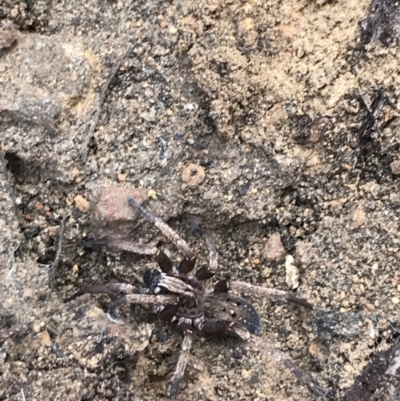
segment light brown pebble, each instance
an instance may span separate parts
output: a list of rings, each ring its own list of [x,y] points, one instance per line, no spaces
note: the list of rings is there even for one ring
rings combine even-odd
[[[182,173],[182,181],[188,185],[188,187],[192,188],[196,188],[197,187],[204,181],[205,177],[205,171],[203,167],[199,165],[195,164],[192,163],[185,167],[185,168]]]
[[[135,213],[133,208],[129,205],[127,200],[129,196],[135,199],[140,204],[145,203],[148,199],[145,191],[139,188],[129,187],[124,187],[110,186],[103,189],[102,190],[98,198],[96,205],[97,211],[99,214],[98,218],[103,221],[130,220]]]
[[[392,297],[391,300],[392,303],[396,305],[399,304],[400,300],[398,297]]]
[[[262,252],[264,258],[269,261],[275,261],[282,260],[285,256],[287,252],[286,251],[282,243],[280,233],[276,232],[269,237]]]
[[[363,305],[366,309],[370,311],[374,311],[375,308],[374,305],[369,302],[364,298],[361,298],[360,301],[361,305]]]
[[[323,351],[324,351],[322,346],[318,343],[314,341],[312,342],[311,342],[309,346],[309,350],[310,354],[321,362],[325,360],[325,356]]]
[[[50,346],[52,343],[50,335],[48,331],[46,330],[45,330],[41,333],[40,338],[40,340],[43,345]]]
[[[360,228],[364,223],[365,225],[366,219],[367,221],[365,212],[361,206],[360,206],[354,211],[353,218],[353,227],[355,228]]]
[[[285,263],[286,279],[286,283],[289,287],[290,288],[294,289],[298,288],[299,284],[299,275],[300,273],[298,268],[294,263],[294,259],[292,255],[287,255],[286,258]]]
[[[0,49],[3,49],[11,47],[17,39],[16,31],[9,29],[11,30],[6,30],[0,31]]]
[[[248,370],[242,370],[242,374],[241,372],[242,377],[244,380],[248,380],[250,378],[251,374],[252,373]]]
[[[239,28],[242,32],[246,32],[255,28],[255,24],[254,19],[248,17],[239,22]]]
[[[19,15],[19,11],[18,6],[13,6],[15,7],[11,10],[10,14],[11,18],[15,18]]]
[[[35,321],[33,325],[33,329],[35,331],[33,332],[40,333],[45,325],[44,322]]]
[[[153,189],[149,189],[147,195],[148,193],[148,197],[155,200],[157,199],[157,192]]]
[[[135,199],[138,203],[142,205],[147,202],[148,198],[146,191],[144,189],[132,187],[121,187],[114,185],[103,188],[99,194],[93,209],[92,218],[92,223],[97,237],[105,237],[110,235],[115,237],[128,238],[134,233],[137,220],[140,214],[133,207],[129,206],[127,199],[129,196]]]
[[[75,205],[81,212],[85,213],[89,210],[90,204],[83,196],[79,195],[77,195],[74,199]]]
[[[396,160],[394,161],[390,164],[390,165],[392,173],[398,175],[400,174],[400,160]]]
[[[117,181],[120,182],[124,182],[126,179],[126,174],[120,173],[118,174],[117,175]]]

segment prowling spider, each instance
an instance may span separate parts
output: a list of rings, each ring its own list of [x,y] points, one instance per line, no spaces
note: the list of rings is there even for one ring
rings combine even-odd
[[[178,266],[174,265],[164,252],[152,246],[110,238],[93,242],[94,245],[105,245],[109,248],[154,256],[162,272],[153,273],[152,277],[145,280],[149,288],[137,288],[129,284],[115,283],[88,286],[80,290],[64,301],[70,301],[86,293],[97,294],[122,295],[109,305],[109,314],[115,314],[115,308],[128,303],[134,313],[135,305],[140,305],[156,314],[160,320],[174,324],[184,333],[181,351],[174,374],[170,383],[169,394],[171,401],[176,398],[185,371],[193,341],[193,331],[210,334],[234,335],[247,342],[255,349],[267,355],[287,368],[312,392],[318,395],[326,396],[327,392],[319,386],[310,376],[299,369],[289,357],[275,347],[256,336],[261,330],[261,322],[256,310],[250,302],[230,292],[246,292],[273,300],[287,302],[302,306],[308,309],[314,309],[310,303],[287,292],[253,285],[238,281],[219,280],[212,290],[204,288],[205,281],[216,274],[218,263],[218,255],[212,237],[193,222],[191,224],[202,236],[208,249],[208,267],[199,268],[194,275],[190,274],[194,270],[196,259],[195,254],[184,240],[157,216],[137,203],[135,199],[128,197],[128,204],[135,208],[167,237],[186,256]]]

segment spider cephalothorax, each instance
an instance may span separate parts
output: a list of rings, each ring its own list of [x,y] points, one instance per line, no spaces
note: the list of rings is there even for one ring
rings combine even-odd
[[[195,331],[211,334],[231,334],[249,342],[253,347],[283,364],[303,383],[315,394],[326,395],[325,391],[318,386],[310,376],[300,371],[290,358],[273,346],[257,337],[262,327],[258,313],[250,302],[231,292],[247,292],[274,300],[293,303],[313,310],[310,303],[287,292],[253,285],[238,281],[220,280],[211,290],[205,287],[206,281],[215,275],[218,265],[218,257],[212,237],[192,222],[197,232],[201,234],[208,248],[208,266],[199,269],[193,274],[196,262],[195,254],[183,239],[158,217],[140,205],[132,198],[128,198],[128,203],[139,211],[144,217],[155,225],[185,255],[180,265],[174,265],[168,256],[162,251],[152,246],[111,238],[94,241],[96,245],[105,245],[110,248],[154,256],[162,272],[154,272],[145,279],[147,287],[137,288],[127,283],[114,283],[84,287],[65,301],[70,301],[85,293],[99,294],[122,295],[118,299],[110,304],[109,309],[112,315],[116,307],[129,303],[133,312],[136,305],[149,309],[161,320],[176,325],[184,334],[182,349],[170,388],[170,398],[174,400],[179,391],[179,386],[184,373],[193,339],[192,335]]]

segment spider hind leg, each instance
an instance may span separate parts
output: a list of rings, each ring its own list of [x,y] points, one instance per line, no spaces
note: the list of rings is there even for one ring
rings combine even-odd
[[[180,384],[183,378],[186,367],[189,357],[191,346],[192,348],[193,338],[191,331],[186,331],[182,342],[181,351],[175,371],[170,383],[170,388],[169,393],[171,401],[175,400],[179,392]]]
[[[328,393],[326,390],[319,386],[317,382],[308,374],[300,370],[296,364],[284,353],[278,349],[273,345],[264,341],[260,338],[251,334],[248,342],[252,345],[254,349],[265,354],[277,362],[284,365],[293,375],[313,393],[319,396],[327,397]]]

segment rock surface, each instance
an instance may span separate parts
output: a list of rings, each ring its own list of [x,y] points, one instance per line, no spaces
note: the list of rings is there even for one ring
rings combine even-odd
[[[182,338],[170,327],[155,322],[145,313],[139,313],[137,321],[130,323],[127,310],[119,310],[126,325],[110,322],[106,316],[108,297],[87,296],[66,305],[62,300],[82,286],[117,280],[140,285],[143,272],[155,267],[152,259],[123,253],[118,255],[80,247],[81,240],[97,230],[96,220],[91,213],[99,193],[108,186],[142,188],[151,208],[189,241],[203,265],[208,261],[201,241],[192,234],[187,222],[191,217],[214,236],[219,254],[218,280],[228,275],[239,280],[287,291],[283,251],[278,258],[264,255],[264,246],[274,233],[280,233],[280,248],[294,256],[302,275],[296,293],[319,307],[315,313],[252,298],[263,322],[262,339],[276,344],[330,391],[331,400],[346,400],[355,396],[370,401],[384,393],[387,401],[399,399],[399,385],[384,372],[393,366],[398,339],[400,277],[399,230],[399,154],[400,102],[398,4],[390,0],[334,1],[297,0],[273,1],[204,0],[171,2],[26,1],[4,0],[0,3],[0,31],[9,30],[0,37],[0,153],[8,173],[0,176],[0,398],[15,401],[23,399],[164,400]],[[310,395],[287,370],[262,357],[236,338],[196,339],[178,399],[309,401]],[[158,245],[179,261],[177,251],[156,231],[121,202],[117,209],[126,225],[124,235]],[[69,216],[53,288],[49,287],[49,267],[57,256],[60,218]],[[207,171],[202,184],[191,187],[182,181],[182,172],[191,162]],[[378,378],[365,387],[359,384],[372,375]]]

